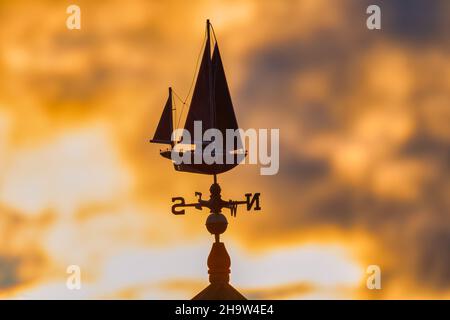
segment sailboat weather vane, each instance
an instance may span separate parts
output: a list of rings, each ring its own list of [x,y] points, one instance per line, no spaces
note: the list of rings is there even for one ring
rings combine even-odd
[[[200,210],[206,208],[211,210],[206,222],[207,230],[216,237],[208,259],[210,285],[193,299],[246,299],[240,293],[229,284],[229,277],[231,261],[224,245],[220,240],[220,235],[227,229],[228,223],[226,218],[222,213],[222,209],[229,209],[232,216],[236,216],[238,205],[246,205],[247,210],[261,210],[260,203],[260,193],[247,193],[242,201],[223,200],[221,196],[221,189],[217,181],[217,175],[230,170],[237,166],[247,154],[243,149],[239,129],[234,111],[216,38],[211,24],[207,19],[206,26],[206,40],[201,61],[184,128],[181,138],[177,136],[173,123],[173,90],[169,87],[169,95],[154,136],[151,142],[170,145],[169,149],[159,151],[162,157],[172,160],[176,171],[213,175],[213,183],[210,188],[210,196],[208,200],[202,199],[202,193],[196,191],[197,202],[191,203],[186,203],[183,197],[173,197],[172,213],[176,215],[184,215],[186,208],[191,207]],[[206,132],[212,130],[221,134],[221,142],[216,138],[205,141],[207,139],[196,140],[191,145],[190,136],[194,135],[194,141],[199,131],[204,138]],[[209,161],[203,158],[203,154],[208,149],[215,161]],[[211,58],[211,30],[214,36],[214,50]]]

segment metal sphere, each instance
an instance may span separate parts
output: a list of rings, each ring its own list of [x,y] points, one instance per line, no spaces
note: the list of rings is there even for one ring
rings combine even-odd
[[[220,195],[221,191],[221,188],[219,184],[215,183],[213,184],[212,184],[209,190],[210,190],[211,194],[216,195]]]
[[[211,213],[208,217],[206,221],[206,227],[208,231],[212,234],[221,234],[225,232],[227,228],[228,223],[226,218],[223,214],[219,213]]]

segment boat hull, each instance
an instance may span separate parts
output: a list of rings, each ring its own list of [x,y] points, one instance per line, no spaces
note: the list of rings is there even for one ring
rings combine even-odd
[[[179,152],[171,150],[165,150],[160,153],[162,157],[172,160],[172,153],[178,153],[181,158],[180,156],[189,157],[191,163],[183,163],[179,164],[173,163],[176,171],[195,173],[199,174],[214,175],[226,172],[232,169],[241,163],[245,157],[246,154],[237,154],[235,155],[233,163],[226,163],[226,152],[222,152],[218,155],[222,160],[222,164],[215,163],[211,164],[208,164],[202,161],[201,163],[194,163],[195,153],[194,151],[187,151]]]

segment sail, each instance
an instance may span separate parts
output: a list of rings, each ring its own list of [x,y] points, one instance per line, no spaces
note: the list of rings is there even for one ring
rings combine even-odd
[[[173,130],[172,117],[172,96],[171,89],[169,89],[169,96],[166,103],[158,125],[155,133],[153,139],[149,142],[155,143],[168,144],[172,144],[171,135]]]
[[[185,129],[190,132],[192,139],[194,135],[194,121],[202,121],[202,133],[206,130],[213,127],[211,102],[210,81],[210,68],[211,64],[210,45],[210,41],[208,36],[206,43],[194,90],[189,110],[185,124]]]
[[[214,49],[212,60],[214,97],[215,117],[215,128],[219,129],[222,133],[224,138],[224,147],[226,147],[226,129],[231,129],[235,130],[238,129],[237,119],[235,115],[229,90],[223,66],[218,46],[216,42]],[[238,149],[242,147],[242,142],[240,136],[234,143],[236,147],[233,149]]]
[[[190,132],[192,139],[194,135],[194,121],[202,121],[202,135],[207,129],[214,128],[220,130],[223,135],[223,147],[226,148],[226,129],[230,129],[237,130],[238,126],[221,58],[217,43],[215,43],[212,59],[211,58],[210,48],[209,23],[207,23],[207,39],[192,98],[185,124],[185,129]],[[235,147],[228,151],[236,150],[242,148],[241,136],[238,136],[233,143]]]

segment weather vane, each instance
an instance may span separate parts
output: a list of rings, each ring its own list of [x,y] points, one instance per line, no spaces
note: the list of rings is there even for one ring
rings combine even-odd
[[[260,193],[247,193],[243,201],[223,200],[221,196],[221,189],[217,181],[217,175],[230,170],[237,166],[247,154],[243,149],[239,129],[233,107],[217,42],[212,26],[207,19],[206,26],[206,39],[193,93],[183,132],[195,135],[199,131],[198,123],[202,134],[209,129],[213,129],[222,134],[222,146],[220,150],[213,150],[212,155],[220,161],[211,162],[203,159],[203,152],[212,145],[217,146],[216,141],[197,141],[192,145],[186,140],[184,134],[180,140],[174,133],[173,114],[175,110],[173,100],[173,90],[169,87],[169,96],[151,143],[169,144],[171,147],[165,150],[160,150],[160,154],[165,158],[172,160],[176,171],[213,175],[214,180],[209,190],[210,195],[208,200],[202,199],[202,193],[196,191],[197,202],[191,203],[186,203],[183,197],[173,197],[172,213],[176,215],[185,215],[185,208],[192,207],[199,210],[206,208],[210,209],[210,214],[207,218],[206,223],[207,230],[216,237],[208,258],[209,275],[210,285],[197,295],[193,299],[246,299],[240,293],[229,284],[229,277],[231,261],[224,245],[220,240],[220,234],[224,233],[228,224],[226,217],[222,213],[222,209],[229,209],[232,216],[236,216],[238,205],[246,205],[247,210],[261,210],[260,203]],[[211,30],[214,37],[214,50],[211,58]],[[232,144],[227,134],[230,130],[238,133],[233,136]],[[181,158],[188,161],[173,161]],[[183,103],[183,108],[186,103],[187,99]]]

